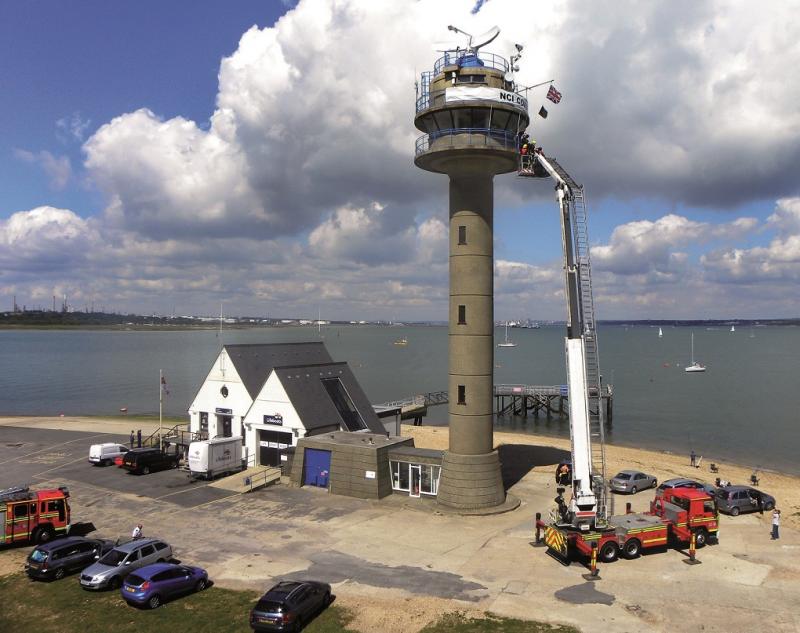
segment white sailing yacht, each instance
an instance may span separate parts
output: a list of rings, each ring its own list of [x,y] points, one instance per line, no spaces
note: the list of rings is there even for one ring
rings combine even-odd
[[[730,332],[735,332],[735,326],[733,325],[731,325]]]
[[[691,364],[685,368],[685,372],[689,373],[704,372],[706,371],[706,367],[698,362],[695,361],[694,356],[694,336],[692,331],[691,338]]]
[[[664,337],[663,336],[662,328],[660,326],[658,332],[658,337],[660,338]]]
[[[497,347],[516,347],[516,343],[509,341],[508,336],[508,322],[506,322],[505,327],[505,338],[504,342],[500,343],[498,343]]]

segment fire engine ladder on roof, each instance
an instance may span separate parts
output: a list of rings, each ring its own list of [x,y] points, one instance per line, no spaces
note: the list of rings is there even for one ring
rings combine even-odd
[[[597,498],[597,514],[599,519],[604,520],[609,516],[605,466],[604,430],[605,416],[602,395],[602,380],[600,372],[598,347],[594,309],[585,189],[573,179],[554,158],[547,156],[546,160],[569,187],[569,210],[571,217],[576,262],[579,270],[579,287],[584,346],[586,379],[588,392],[593,481],[593,489]],[[547,173],[542,174],[535,169],[535,155],[522,162],[517,176],[525,177],[548,177]]]

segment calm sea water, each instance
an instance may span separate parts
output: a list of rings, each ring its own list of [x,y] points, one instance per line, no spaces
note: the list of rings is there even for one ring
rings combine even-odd
[[[615,384],[614,423],[609,442],[688,453],[693,448],[707,460],[726,459],[753,467],[770,468],[800,474],[800,327],[742,328],[734,334],[723,328],[663,328],[664,338],[657,337],[657,328],[607,326],[598,331],[604,380]],[[220,340],[215,331],[0,331],[0,415],[116,414],[124,406],[133,414],[158,412],[159,369],[163,370],[171,393],[164,400],[165,415],[183,415],[219,350]],[[447,331],[445,327],[323,327],[321,335],[335,361],[348,361],[372,402],[378,403],[447,387]],[[509,330],[517,348],[496,349],[495,383],[558,384],[565,382],[563,327],[555,326],[532,330]],[[320,339],[315,328],[267,328],[223,332],[224,343],[296,342]],[[566,422],[507,418],[497,420],[497,427],[568,437]],[[689,363],[691,331],[695,333],[695,358],[709,367],[705,374],[686,374],[682,368]],[[433,407],[425,423],[446,424],[446,407]],[[392,345],[401,336],[409,339],[406,347]]]

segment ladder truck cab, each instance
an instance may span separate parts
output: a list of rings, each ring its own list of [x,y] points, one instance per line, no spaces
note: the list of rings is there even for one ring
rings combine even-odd
[[[0,532],[0,545],[31,542],[36,543],[45,543],[55,536],[66,534],[70,526],[69,490],[64,486],[48,489],[32,490],[26,485],[0,490],[0,524],[3,528]]]
[[[605,473],[603,387],[600,371],[593,299],[589,242],[584,190],[556,161],[537,148],[533,153],[520,156],[518,176],[530,178],[550,178],[555,181],[556,198],[560,212],[567,310],[567,324],[565,342],[571,447],[571,459],[558,464],[556,471],[557,494],[550,524],[537,519],[537,529],[544,529],[544,540],[551,552],[566,560],[571,552],[591,556],[595,546],[600,561],[611,562],[621,556],[636,558],[642,550],[666,545],[671,541],[688,542],[694,537],[694,544],[701,546],[718,531],[718,517],[714,500],[703,491],[680,488],[670,489],[652,502],[650,512],[609,517]],[[563,496],[568,489],[571,493],[568,503]]]

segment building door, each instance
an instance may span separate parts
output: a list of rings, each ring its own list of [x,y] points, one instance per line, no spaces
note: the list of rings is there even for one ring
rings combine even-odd
[[[409,496],[414,497],[420,497],[421,465],[410,465],[411,480],[411,484]]]
[[[232,416],[228,415],[218,415],[217,430],[217,436],[226,437],[232,437]]]
[[[281,461],[280,457],[282,450],[292,446],[292,434],[290,433],[268,430],[259,430],[258,434],[259,444],[259,465],[268,466],[281,466]]]
[[[306,448],[304,454],[304,476],[303,481],[304,485],[310,485],[320,487],[327,487],[330,473],[331,455],[331,451]]]

